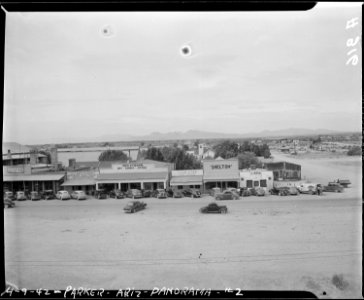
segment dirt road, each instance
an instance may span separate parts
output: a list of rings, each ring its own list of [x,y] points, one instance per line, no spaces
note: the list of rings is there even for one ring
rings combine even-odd
[[[148,289],[155,287],[186,287],[220,289],[228,287],[247,289],[301,289],[310,290],[318,294],[325,292],[328,297],[359,297],[361,293],[361,201],[357,199],[342,199],[329,195],[320,197],[316,196],[301,195],[288,197],[270,196],[262,198],[252,197],[222,202],[230,208],[227,215],[203,215],[198,212],[199,208],[212,200],[208,197],[197,199],[146,199],[148,206],[146,210],[133,214],[124,214],[122,208],[128,200],[107,200],[18,202],[16,209],[5,209],[6,237],[6,269],[7,279],[21,287],[32,288],[66,289],[67,285],[111,289],[130,287]],[[333,276],[340,274],[348,284],[342,291],[332,283]]]

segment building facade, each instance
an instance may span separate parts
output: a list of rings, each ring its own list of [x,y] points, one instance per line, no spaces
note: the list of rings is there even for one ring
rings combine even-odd
[[[269,171],[264,169],[256,169],[252,170],[250,169],[246,169],[241,171],[240,172],[240,188],[254,188],[259,187],[263,188],[267,192],[271,189],[273,188],[273,171]]]
[[[240,183],[240,176],[238,166],[238,159],[225,159],[227,160],[222,159],[218,160],[203,160],[203,187],[204,191],[217,187],[224,189],[231,187],[238,188]]]
[[[269,163],[264,164],[266,165],[267,170],[273,171],[273,174],[274,180],[301,180],[301,166],[297,164],[286,162],[273,162]]]

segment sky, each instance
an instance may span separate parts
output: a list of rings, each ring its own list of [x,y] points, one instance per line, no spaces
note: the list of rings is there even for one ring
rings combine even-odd
[[[80,142],[87,140],[97,141],[107,135],[146,135],[152,132],[166,132],[196,130],[226,133],[246,133],[289,128],[326,129],[344,131],[361,131],[361,39],[361,12],[360,3],[348,5],[338,3],[330,4],[320,3],[313,10],[302,12],[56,12],[6,12],[3,141],[26,144]],[[346,29],[347,22],[358,17],[358,26]],[[180,49],[187,45],[192,52],[185,56]],[[349,58],[357,54],[359,61],[355,66]],[[351,38],[355,45],[349,46]]]

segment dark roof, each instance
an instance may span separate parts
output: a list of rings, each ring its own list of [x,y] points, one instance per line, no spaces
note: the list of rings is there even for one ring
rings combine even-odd
[[[96,180],[102,181],[109,180],[124,180],[122,181],[131,180],[166,180],[168,176],[168,172],[126,172],[124,173],[111,173],[97,174],[97,176]]]
[[[203,175],[190,175],[188,176],[178,176],[172,177],[170,184],[173,185],[195,185],[202,184],[202,181]]]
[[[16,181],[58,181],[62,179],[65,175],[64,173],[60,174],[58,174],[50,173],[50,174],[22,175],[10,175],[12,176],[7,175],[3,175],[3,180],[4,182],[9,181],[13,182]]]
[[[78,178],[74,179],[68,180],[62,184],[60,185],[63,186],[80,186],[91,185],[95,185],[95,179],[89,178]]]

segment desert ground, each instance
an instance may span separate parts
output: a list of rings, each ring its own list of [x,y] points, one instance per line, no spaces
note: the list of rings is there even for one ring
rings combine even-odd
[[[21,288],[34,289],[41,288],[65,290],[68,285],[75,287],[113,289],[127,288],[150,289],[156,287],[222,289],[229,288],[275,290],[310,290],[320,298],[362,298],[362,211],[361,158],[343,157],[326,158],[294,157],[278,154],[273,154],[276,160],[288,160],[301,163],[303,176],[313,181],[327,182],[336,179],[350,179],[353,184],[342,193],[325,193],[321,196],[309,195],[287,196],[242,197],[238,200],[221,201],[217,204],[227,205],[229,213],[220,215],[199,213],[199,208],[214,200],[209,195],[199,199],[182,198],[178,199],[143,199],[147,204],[147,209],[133,214],[124,214],[123,207],[130,199],[85,200],[17,202],[15,209],[4,209],[6,279]]]

